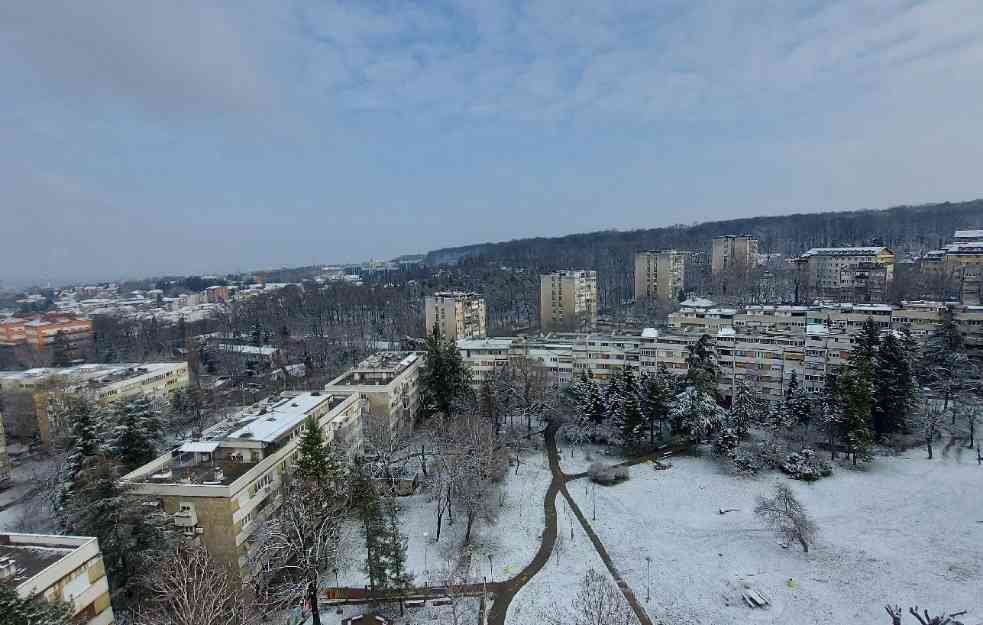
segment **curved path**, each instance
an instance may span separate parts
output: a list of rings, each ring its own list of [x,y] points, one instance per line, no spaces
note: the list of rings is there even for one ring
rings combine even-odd
[[[586,477],[587,473],[565,474],[560,464],[556,440],[557,424],[550,424],[543,433],[552,478],[543,501],[545,524],[540,546],[532,560],[518,574],[507,580],[499,582],[488,582],[487,586],[475,584],[461,589],[464,594],[476,594],[486,589],[494,593],[495,598],[487,614],[486,625],[505,625],[508,609],[518,592],[548,563],[556,543],[558,529],[557,524],[556,498],[559,493],[564,497],[636,616],[640,625],[653,625],[651,619],[614,563],[601,540],[594,530],[567,488],[567,483]],[[665,449],[621,463],[617,466],[631,466],[665,456]],[[404,597],[415,593],[424,596],[432,596],[440,592],[437,588],[411,589],[405,593]],[[362,593],[361,589],[339,588],[354,598]]]

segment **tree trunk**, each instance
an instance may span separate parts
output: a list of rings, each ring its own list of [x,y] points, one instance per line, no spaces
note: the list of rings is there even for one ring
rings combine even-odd
[[[807,541],[801,537],[799,537],[799,541],[801,546],[802,546],[804,552],[807,553],[809,552],[809,546]]]
[[[469,511],[467,515],[467,519],[466,530],[464,540],[465,545],[470,543],[471,533],[473,525],[475,514],[473,511]]]
[[[311,609],[312,617],[312,625],[321,625],[318,602],[317,587],[316,583],[312,581],[308,586],[308,601]]]
[[[443,507],[438,504],[437,519],[437,523],[435,535],[435,542],[439,541],[442,525],[442,521],[444,512]]]
[[[933,459],[932,434],[930,433],[926,438],[926,442],[928,457],[928,459]]]
[[[449,485],[447,489],[446,500],[446,506],[448,517],[449,525],[453,525],[454,521],[454,517],[453,512],[451,494],[451,489]]]

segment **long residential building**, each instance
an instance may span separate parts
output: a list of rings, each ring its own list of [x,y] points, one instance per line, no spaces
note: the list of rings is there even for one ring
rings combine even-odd
[[[64,602],[70,607],[74,623],[81,625],[111,625],[114,620],[106,571],[98,541],[95,537],[85,537],[8,533],[0,533],[0,583],[11,583],[21,598],[39,597],[51,602]]]
[[[0,391],[4,398],[4,417],[9,435],[24,438],[36,436],[46,445],[65,433],[71,424],[58,421],[58,411],[51,409],[67,395],[78,395],[98,404],[104,405],[136,397],[146,397],[162,403],[172,392],[189,384],[189,372],[187,362],[170,363],[87,364],[61,368],[45,368],[0,372]]]
[[[444,336],[452,339],[463,338],[478,338],[486,336],[486,308],[484,298],[478,293],[455,291],[451,292],[438,292],[425,298],[425,332],[430,333],[436,325]]]
[[[336,441],[353,454],[360,449],[362,441],[362,416],[366,399],[358,393],[340,395],[316,392],[284,392],[256,404],[204,431],[200,438],[185,442],[172,451],[124,476],[122,480],[135,495],[146,497],[148,508],[167,514],[188,538],[201,541],[212,557],[228,565],[244,577],[248,577],[248,559],[252,545],[250,539],[261,521],[280,505],[279,491],[284,474],[292,469],[306,418],[312,417],[317,420],[328,441]]]
[[[800,287],[809,297],[828,298],[844,301],[852,301],[858,296],[858,290],[865,288],[870,290],[862,297],[862,301],[875,302],[882,301],[886,285],[892,282],[894,274],[895,254],[891,249],[881,246],[861,247],[813,248],[803,253],[796,261],[801,275]]]
[[[383,351],[366,358],[356,366],[328,383],[324,389],[325,393],[342,395],[357,394],[366,400],[366,416],[384,420],[390,431],[403,431],[412,427],[419,407],[419,374],[425,359],[425,354],[420,352]]]
[[[558,331],[581,331],[595,326],[598,318],[597,279],[597,271],[585,270],[565,270],[541,275],[540,304],[541,329],[545,332]]]

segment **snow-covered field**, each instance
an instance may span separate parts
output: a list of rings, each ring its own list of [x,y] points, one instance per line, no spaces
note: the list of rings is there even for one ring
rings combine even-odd
[[[565,498],[561,495],[557,496],[558,523],[557,543],[550,560],[539,573],[528,582],[512,601],[507,618],[507,625],[537,625],[543,622],[541,611],[550,609],[554,604],[563,608],[571,606],[578,591],[580,583],[588,569],[592,568],[604,575],[613,583],[604,565],[577,519],[573,515]]]
[[[983,619],[983,487],[983,467],[941,459],[929,461],[916,449],[904,457],[880,458],[860,471],[839,468],[833,476],[812,484],[789,480],[775,473],[749,480],[725,474],[711,458],[675,457],[672,470],[656,471],[648,464],[631,467],[631,479],[616,486],[596,489],[598,520],[592,524],[638,597],[645,596],[646,556],[651,558],[652,603],[648,607],[651,617],[675,617],[676,622],[720,625],[748,623],[798,624],[875,623],[885,622],[884,604],[916,605],[933,610],[969,610],[974,623]],[[787,549],[753,515],[755,495],[767,494],[779,480],[790,484],[813,516],[819,528],[818,543],[806,555],[796,545]],[[750,610],[740,600],[740,588],[751,587],[766,594],[774,604],[767,610]],[[569,487],[585,514],[590,516],[591,494],[579,481]],[[734,508],[738,511],[720,515],[718,509]]]
[[[543,499],[551,479],[549,467],[543,450],[524,455],[518,467],[510,466],[503,484],[505,497],[495,525],[479,524],[472,530],[470,579],[480,582],[483,577],[498,580],[510,578],[530,561],[538,549],[544,525]],[[427,493],[399,499],[401,530],[407,540],[407,567],[415,576],[415,584],[422,585],[428,581],[442,583],[446,578],[446,573],[459,556],[465,529],[464,519],[459,517],[452,526],[445,515],[440,541],[434,542],[436,525],[433,505]],[[365,557],[364,544],[356,528],[351,538],[352,561],[358,564],[338,574],[341,586],[363,586],[368,584],[367,575],[359,568]]]

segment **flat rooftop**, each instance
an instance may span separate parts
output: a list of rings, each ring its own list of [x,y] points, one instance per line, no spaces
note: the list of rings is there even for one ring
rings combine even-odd
[[[354,369],[356,371],[389,371],[400,372],[412,364],[420,357],[421,353],[410,351],[380,351],[366,358],[357,365]]]
[[[133,481],[141,483],[214,485],[228,486],[256,466],[256,463],[244,463],[220,462],[179,465],[173,462],[163,466],[159,472],[141,474]],[[222,472],[221,479],[217,479],[216,468],[220,468]]]
[[[184,363],[170,363],[135,363],[113,364],[85,364],[60,368],[37,368],[20,371],[0,371],[0,381],[11,382],[39,382],[56,378],[70,384],[87,383],[88,388],[100,388],[108,385],[144,374],[164,372]]]
[[[0,570],[12,563],[17,568],[12,581],[16,584],[20,584],[74,551],[73,547],[52,546],[40,543],[0,544]],[[5,535],[0,535],[1,542]]]

